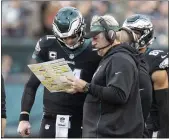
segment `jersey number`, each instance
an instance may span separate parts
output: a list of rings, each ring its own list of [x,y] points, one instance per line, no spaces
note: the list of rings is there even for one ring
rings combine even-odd
[[[154,50],[150,52],[149,55],[152,55],[157,56],[160,52],[164,52],[161,50]]]

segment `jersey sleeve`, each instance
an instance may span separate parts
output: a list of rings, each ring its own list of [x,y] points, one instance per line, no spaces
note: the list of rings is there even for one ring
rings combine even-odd
[[[149,59],[151,59],[149,62],[150,67],[150,71],[151,75],[154,71],[160,70],[163,70],[168,69],[169,66],[168,61],[168,52],[166,52],[162,50],[153,50],[151,51],[150,51],[148,55],[149,55]]]
[[[40,84],[40,82],[38,78],[32,73],[31,74],[26,84],[25,85],[23,95],[21,101],[21,111],[25,111],[29,113],[30,113],[32,107],[34,103],[36,93],[38,88]]]
[[[164,70],[168,68],[168,53],[167,53],[163,51],[164,52],[161,52],[157,55],[152,63],[152,72],[156,71],[157,70]]]
[[[164,58],[160,63],[159,68],[162,69],[168,69],[169,65],[168,60],[168,54],[167,57]]]

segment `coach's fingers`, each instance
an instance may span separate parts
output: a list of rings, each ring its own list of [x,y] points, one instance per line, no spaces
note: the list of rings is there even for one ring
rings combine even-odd
[[[75,82],[74,81],[76,78],[72,76],[66,76],[67,80],[71,82]]]

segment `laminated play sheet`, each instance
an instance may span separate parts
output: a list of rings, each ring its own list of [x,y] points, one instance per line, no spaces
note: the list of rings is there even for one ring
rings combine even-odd
[[[31,64],[27,66],[30,68],[30,69],[36,76],[47,89],[51,92],[59,92],[64,91],[68,89],[70,89],[71,86],[67,82],[66,76],[72,77],[74,76],[72,71],[70,67],[68,65],[64,58],[60,59],[59,59],[47,62],[40,63],[36,64]]]

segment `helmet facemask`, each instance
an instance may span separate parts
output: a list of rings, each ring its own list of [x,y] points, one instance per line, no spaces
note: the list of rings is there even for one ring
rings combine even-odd
[[[70,49],[76,49],[79,45],[80,47],[80,45],[83,41],[83,32],[79,32],[71,36],[67,37],[62,37],[64,38],[57,37],[60,42],[64,43],[64,45]],[[72,44],[68,44],[66,43],[66,39],[68,39],[68,38],[72,40]]]
[[[136,42],[136,45],[138,45],[138,49],[141,49],[147,47],[152,44],[154,40],[153,33],[154,33],[153,28],[144,28],[140,29],[136,28],[131,29],[135,32],[134,33],[138,35],[139,36]]]

